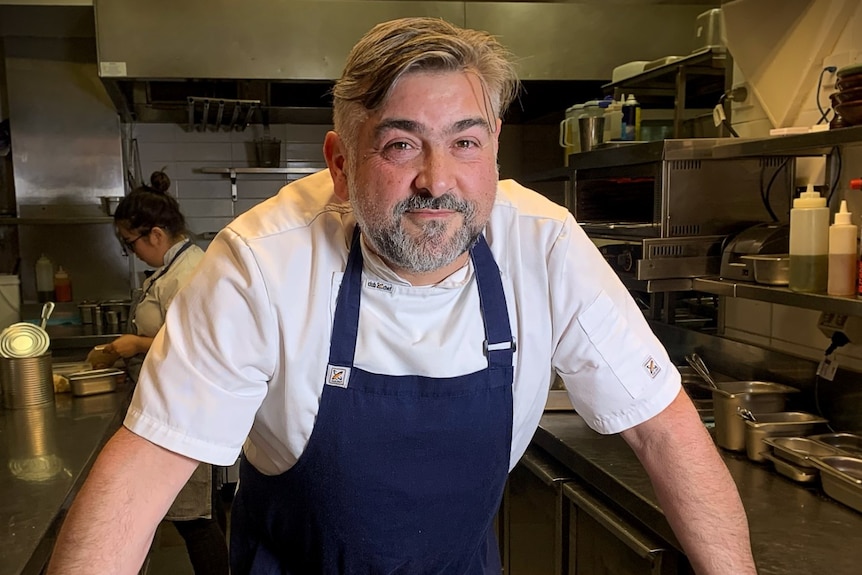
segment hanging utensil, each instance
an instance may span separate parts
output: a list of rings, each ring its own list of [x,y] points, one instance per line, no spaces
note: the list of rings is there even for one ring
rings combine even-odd
[[[737,413],[742,419],[753,422],[756,422],[757,420],[754,414],[748,409],[741,406],[737,406]]]
[[[42,310],[40,328],[45,331],[48,320],[55,308],[55,303],[49,301],[44,304]]]
[[[688,365],[710,385],[713,389],[719,389],[701,357],[697,353],[693,353],[690,355],[686,355],[684,358]]]

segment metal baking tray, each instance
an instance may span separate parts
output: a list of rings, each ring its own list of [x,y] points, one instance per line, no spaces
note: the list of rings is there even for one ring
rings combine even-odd
[[[862,513],[862,459],[848,456],[839,455],[811,459],[820,470],[823,489],[826,494],[840,502]]]
[[[778,473],[794,481],[802,483],[810,483],[816,481],[819,474],[817,468],[813,467],[801,467],[793,464],[769,452],[761,454],[764,458],[774,463],[775,468]]]
[[[814,466],[810,459],[812,457],[820,457],[843,454],[837,449],[818,442],[806,437],[767,437],[763,439],[764,443],[771,446],[775,455],[780,458],[799,467],[811,468]]]
[[[88,370],[70,374],[67,377],[70,383],[71,391],[74,396],[83,396],[116,391],[118,382],[124,375],[124,370],[110,368],[108,369]]]

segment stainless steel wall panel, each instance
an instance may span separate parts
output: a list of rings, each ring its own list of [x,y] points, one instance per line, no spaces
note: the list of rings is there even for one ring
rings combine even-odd
[[[333,79],[340,77],[347,54],[359,37],[376,23],[403,16],[435,16],[464,25],[464,2],[349,1],[269,0],[246,0],[240,3],[228,0],[186,0],[179,2],[168,0],[96,0],[94,4],[101,77],[166,78]]]
[[[10,115],[14,117],[12,129],[16,192],[19,204],[66,203],[97,203],[100,195],[123,195],[123,185],[119,123],[116,112],[96,74],[92,40],[15,38],[6,38],[6,61]]]
[[[466,26],[492,32],[519,58],[521,78],[525,80],[582,79],[609,80],[613,68],[628,61],[651,60],[672,55],[687,56],[694,47],[696,16],[705,10],[703,5],[601,2],[588,3],[583,2],[550,3],[538,2],[466,2]]]
[[[36,301],[33,264],[42,252],[71,273],[75,300],[129,296],[129,262],[122,255],[110,221],[106,218],[100,223],[79,224],[80,217],[95,218],[104,217],[99,208],[99,197],[124,195],[120,130],[117,115],[96,73],[94,39],[6,37],[5,41],[7,78],[13,149],[14,179],[18,217],[32,219],[51,219],[51,222],[19,224],[21,268],[23,301]]]

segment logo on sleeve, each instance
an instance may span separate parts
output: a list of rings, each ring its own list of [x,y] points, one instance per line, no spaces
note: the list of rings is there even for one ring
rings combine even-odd
[[[326,384],[343,388],[347,388],[350,374],[350,368],[338,366],[329,365],[327,369]]]
[[[643,366],[649,375],[653,379],[658,375],[661,370],[661,368],[657,362],[650,356],[644,363]]]

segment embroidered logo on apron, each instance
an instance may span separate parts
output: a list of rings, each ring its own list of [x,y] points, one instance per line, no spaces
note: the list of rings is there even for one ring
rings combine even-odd
[[[661,368],[655,360],[650,356],[643,365],[650,377],[654,379],[658,374],[661,370]]]
[[[326,379],[326,384],[344,388],[347,388],[351,369],[346,367],[328,365]]]

